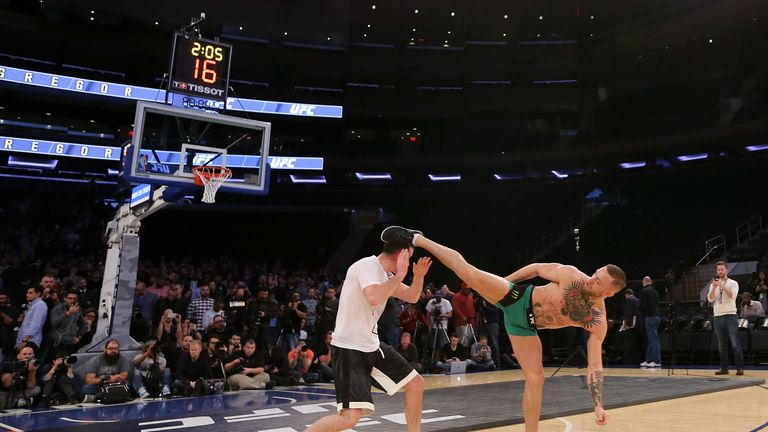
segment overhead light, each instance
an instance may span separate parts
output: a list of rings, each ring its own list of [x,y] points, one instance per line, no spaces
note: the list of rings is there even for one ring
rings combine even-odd
[[[447,30],[447,34],[450,35],[451,33],[450,29],[448,32]]]
[[[497,180],[501,181],[508,180],[515,180],[522,179],[522,175],[508,174],[494,174],[494,178]]]
[[[451,12],[450,16],[454,17],[455,16],[455,12]]]
[[[642,161],[638,162],[627,162],[621,163],[619,164],[621,168],[626,169],[641,168],[646,166],[646,162]]]
[[[419,12],[418,8],[417,10],[416,8],[414,11],[415,14],[418,14]]]
[[[90,20],[93,21],[95,20],[94,17],[90,17]]]
[[[367,34],[363,34],[363,37],[367,37]]]
[[[748,151],[752,152],[757,151],[768,150],[768,144],[765,144],[761,145],[747,146],[744,148]]]
[[[367,28],[371,28],[371,24],[369,24],[368,23]]]
[[[239,30],[241,30],[242,32],[243,28],[242,25],[241,27],[240,25]]]
[[[590,19],[593,20],[594,20],[595,16],[594,18],[594,15],[590,15]]]
[[[287,36],[288,34],[287,30],[285,33],[284,31],[284,36]]]
[[[91,10],[91,14],[94,14],[96,12],[93,10]]]
[[[8,158],[8,166],[16,167],[29,168],[46,169],[51,170],[55,169],[58,163],[58,159],[36,159],[10,155]]]
[[[314,176],[303,176],[291,174],[290,177],[291,181],[296,184],[301,183],[322,184],[326,184],[326,179],[324,175]]]
[[[711,45],[713,43],[713,39],[709,39],[708,41]]]
[[[503,17],[504,19],[508,19],[508,15],[506,13]]]
[[[450,174],[446,175],[438,174],[428,174],[429,179],[434,182],[449,181],[460,181],[462,177],[461,178],[461,174]]]
[[[392,179],[391,174],[387,173],[366,173],[356,172],[355,175],[358,180],[365,181],[369,181],[382,180],[391,181]]]
[[[157,21],[154,22],[155,25],[159,25],[159,22]]]
[[[503,37],[507,37],[507,34],[505,33],[502,34]]]
[[[416,32],[416,29],[414,28],[412,28],[412,32]]]
[[[551,173],[560,179],[564,179],[569,177],[569,175],[565,173],[561,173],[555,170],[551,170]]]
[[[90,121],[90,123],[95,123],[95,120],[92,119],[88,121]]]
[[[375,10],[376,9],[376,5],[374,5],[376,4],[372,5],[372,9]]]
[[[678,156],[677,159],[682,162],[697,160],[705,159],[708,158],[709,154],[707,153],[699,153],[701,154],[696,154],[684,155]]]
[[[541,15],[537,18],[540,20],[543,20],[544,17]]]
[[[327,40],[330,41],[331,39],[331,37],[327,37]]]
[[[46,112],[46,116],[51,116],[51,113],[50,112]]]

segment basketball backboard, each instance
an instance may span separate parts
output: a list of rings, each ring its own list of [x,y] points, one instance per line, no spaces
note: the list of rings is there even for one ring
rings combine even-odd
[[[132,141],[123,148],[123,177],[130,182],[154,184],[187,189],[196,189],[192,168],[196,166],[223,166],[232,170],[232,178],[224,182],[219,191],[259,195],[267,194],[269,183],[268,153],[271,127],[269,123],[195,110],[184,109],[147,102],[137,102]]]

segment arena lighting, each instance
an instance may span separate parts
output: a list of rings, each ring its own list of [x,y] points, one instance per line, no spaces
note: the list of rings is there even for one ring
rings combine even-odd
[[[569,177],[569,175],[565,173],[561,173],[555,170],[551,170],[551,173],[560,179],[564,179]]]
[[[110,176],[116,176],[119,174],[119,170],[115,170],[115,169],[108,168],[107,171],[107,175]]]
[[[428,174],[429,179],[434,182],[449,181],[459,181],[462,179],[461,174],[437,175],[439,174]]]
[[[301,183],[324,184],[326,183],[326,179],[324,175],[316,176],[302,176],[291,174],[290,177],[291,181],[295,184]]]
[[[744,148],[748,151],[752,152],[757,151],[768,150],[768,144],[765,144],[761,145],[747,146]]]
[[[34,168],[38,168],[51,170],[55,169],[58,163],[58,159],[33,159],[21,157],[10,155],[8,159],[8,166],[11,167]]]
[[[619,164],[621,168],[626,169],[641,168],[646,166],[646,162],[642,161],[640,162],[627,162],[621,163]]]
[[[517,180],[522,179],[522,175],[508,174],[494,174],[494,178],[497,180],[501,181],[510,180]]]
[[[685,155],[677,156],[677,159],[682,162],[692,161],[697,160],[705,159],[708,158],[709,154],[707,153],[699,153],[701,154],[697,154]]]
[[[390,181],[393,179],[389,173],[364,173],[356,172],[355,175],[358,180],[364,181],[383,180]]]

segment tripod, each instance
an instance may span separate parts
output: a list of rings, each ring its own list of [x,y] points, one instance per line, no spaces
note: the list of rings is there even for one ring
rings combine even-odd
[[[445,337],[445,341],[450,341],[446,330],[442,324],[442,317],[435,319],[434,335],[433,339],[432,350],[432,357],[434,362],[437,362],[437,352],[438,354],[437,347],[438,336],[441,332]]]
[[[553,377],[574,358],[578,354],[580,354],[585,363],[588,363],[588,358],[585,352],[581,343],[580,343],[575,346],[573,350],[565,360],[553,373],[550,377]],[[584,329],[579,328],[580,332],[580,337],[584,337],[583,336]],[[579,368],[584,368],[580,363]]]

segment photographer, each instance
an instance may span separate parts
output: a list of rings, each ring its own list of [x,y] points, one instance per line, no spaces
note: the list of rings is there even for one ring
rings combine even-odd
[[[0,401],[5,402],[5,408],[10,408],[19,405],[22,401],[28,405],[30,399],[40,394],[40,388],[37,384],[37,379],[38,361],[34,358],[35,352],[31,346],[23,346],[19,351],[16,357],[16,361],[12,361],[4,362],[0,371]]]
[[[306,338],[301,339],[296,347],[288,353],[289,369],[306,381],[317,381],[317,378],[308,378],[309,370],[315,356],[314,352],[308,347]]]
[[[263,286],[259,291],[256,299],[248,304],[248,310],[249,322],[253,323],[249,326],[251,331],[255,336],[259,346],[264,347],[269,343],[269,322],[276,318],[277,305],[275,301],[269,298],[269,289]]]
[[[176,369],[176,379],[173,384],[174,390],[183,396],[198,395],[206,395],[211,393],[206,380],[212,378],[209,360],[206,353],[202,352],[202,346],[200,340],[191,340],[189,348],[189,352],[181,354]]]
[[[442,291],[437,291],[434,295],[433,299],[427,303],[426,308],[427,316],[429,317],[432,329],[437,332],[436,341],[434,345],[436,355],[439,349],[449,343],[447,336],[448,326],[448,318],[452,318],[453,310],[451,303],[442,297]]]
[[[45,366],[42,370],[42,382],[43,388],[40,403],[40,407],[63,404],[78,404],[79,400],[74,389],[74,375],[73,366],[78,359],[65,350],[61,350],[56,353],[52,363]]]
[[[233,332],[228,340],[227,351],[229,355],[233,354],[241,349],[241,335],[237,332]]]
[[[179,349],[179,341],[183,340],[181,324],[181,315],[176,313],[171,309],[166,309],[163,313],[155,333],[155,337],[158,342],[161,352],[163,352],[169,365],[175,365],[178,359]]]
[[[115,384],[124,384],[128,382],[129,374],[131,366],[129,361],[120,355],[120,343],[115,339],[111,339],[106,342],[103,353],[90,359],[83,368],[83,372],[85,375],[85,383],[80,390],[80,394],[83,398],[83,403],[98,401],[103,396],[102,391],[106,385]]]
[[[207,342],[207,353],[209,360],[212,377],[215,379],[224,379],[225,377],[224,373],[222,372],[224,363],[229,355],[226,346],[217,335],[211,335]]]
[[[292,293],[291,301],[280,309],[281,323],[281,333],[277,343],[289,349],[295,348],[299,342],[298,340],[301,322],[306,317],[307,307],[301,301],[300,296],[300,292],[297,290]]]
[[[167,367],[167,362],[165,357],[161,351],[160,347],[155,340],[151,340],[142,347],[142,353],[136,355],[133,359],[133,367],[131,383],[141,399],[159,395],[166,397],[171,394],[170,386],[172,385],[172,380],[170,371]]]
[[[339,301],[336,295],[336,288],[332,286],[328,286],[317,306],[316,313],[317,313],[316,332],[318,334],[325,334],[329,331],[334,331],[336,319],[339,307]]]
[[[469,366],[472,370],[479,371],[491,371],[497,369],[492,358],[492,353],[491,348],[488,343],[488,337],[485,335],[480,335],[478,341],[471,345]]]
[[[274,381],[271,381],[268,373],[266,373],[266,367],[263,356],[260,352],[256,351],[256,344],[254,340],[250,339],[244,342],[242,350],[234,352],[227,360],[224,368],[227,372],[228,376],[227,380],[232,390],[251,390],[270,389],[274,387]]]

